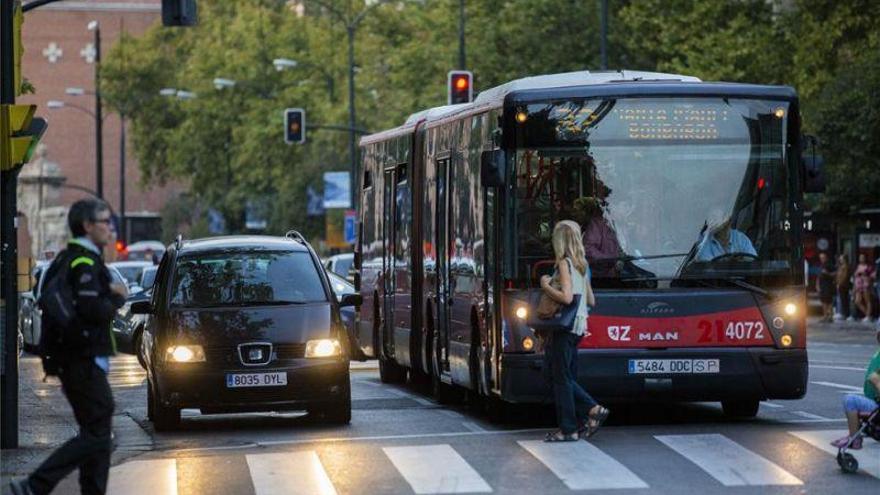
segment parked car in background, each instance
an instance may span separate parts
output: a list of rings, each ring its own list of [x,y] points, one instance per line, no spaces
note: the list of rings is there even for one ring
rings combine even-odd
[[[158,241],[138,241],[128,246],[126,251],[125,260],[132,261],[149,261],[158,264],[164,254],[166,249],[165,245]]]
[[[346,253],[329,257],[324,263],[324,266],[328,272],[332,272],[341,276],[349,280],[349,281],[353,280],[353,273],[352,271],[354,259],[354,253]]]
[[[20,348],[28,352],[34,352],[38,337],[34,338],[34,326],[39,325],[40,315],[36,303],[39,287],[44,270],[49,266],[50,261],[39,261],[31,271],[31,275],[34,284],[31,290],[21,293],[19,300],[19,318],[18,323]]]
[[[132,304],[142,301],[150,301],[152,294],[152,290],[148,289],[132,295],[127,298],[125,304],[117,312],[112,324],[112,329],[117,346],[117,351],[137,356],[141,365],[145,367],[145,363],[141,349],[141,339],[146,319],[146,315],[132,313],[131,308]]]
[[[39,298],[41,290],[45,281],[44,273],[50,266],[51,262],[45,262],[45,264],[39,265],[39,272],[35,272],[35,277],[38,281],[32,290],[23,295],[19,319],[19,327],[22,334],[23,342],[23,348],[28,352],[35,352],[39,343],[41,332],[41,319],[42,313],[36,303]],[[117,269],[112,266],[108,266],[112,281],[116,283],[127,285],[127,281]]]
[[[144,290],[144,288],[139,284],[142,274],[145,269],[155,266],[151,261],[119,261],[108,264],[117,269],[126,280],[126,284],[132,293]]]
[[[340,315],[347,332],[350,344],[350,354],[352,360],[365,361],[366,356],[359,347],[355,338],[356,310],[356,306],[347,306],[341,305],[340,310]],[[354,285],[346,279],[339,275],[328,270],[326,273],[330,282],[331,287],[336,297],[337,301],[341,302],[346,295],[356,293]]]

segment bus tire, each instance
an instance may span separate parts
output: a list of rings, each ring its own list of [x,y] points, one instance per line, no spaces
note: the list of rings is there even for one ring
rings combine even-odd
[[[484,399],[485,409],[488,419],[493,423],[500,424],[507,422],[508,418],[509,405],[500,398],[491,394]]]
[[[731,417],[746,418],[751,418],[756,416],[759,408],[760,401],[756,399],[748,399],[742,400],[722,401],[722,407],[724,414]]]
[[[394,361],[385,357],[383,352],[381,353],[379,359],[379,365],[380,379],[382,383],[395,384],[405,383],[406,379],[406,369]]]

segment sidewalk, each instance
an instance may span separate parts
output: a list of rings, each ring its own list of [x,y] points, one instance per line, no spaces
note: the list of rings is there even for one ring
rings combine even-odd
[[[64,396],[57,378],[51,378],[44,382],[40,361],[36,357],[24,355],[20,363],[19,404],[19,448],[0,451],[0,493],[6,493],[10,476],[24,476],[33,470],[56,448],[68,439],[76,435],[78,429],[71,409]],[[114,443],[116,447],[112,460],[113,464],[152,448],[152,438],[132,418],[127,411],[130,406],[114,388],[114,398],[116,402],[116,413],[113,419]]]

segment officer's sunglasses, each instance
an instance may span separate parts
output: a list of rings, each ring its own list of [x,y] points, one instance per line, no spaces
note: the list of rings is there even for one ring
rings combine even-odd
[[[102,219],[96,219],[92,220],[92,223],[101,223],[105,224],[109,226],[112,222],[111,218],[104,218]]]

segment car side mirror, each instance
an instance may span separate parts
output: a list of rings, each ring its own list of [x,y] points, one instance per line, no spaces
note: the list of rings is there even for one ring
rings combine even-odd
[[[131,314],[152,314],[153,310],[150,301],[140,301],[132,303],[131,308]]]
[[[363,299],[360,293],[351,293],[343,296],[342,297],[339,303],[340,307],[359,306],[363,303]]]
[[[824,158],[816,153],[816,149],[818,141],[814,136],[804,135],[802,140],[804,145],[802,160],[802,165],[804,177],[804,191],[808,193],[824,193],[826,188],[826,179],[824,171]]]
[[[481,154],[481,179],[483,187],[499,187],[503,185],[505,172],[505,158],[503,150],[494,150],[490,151],[483,151]]]

